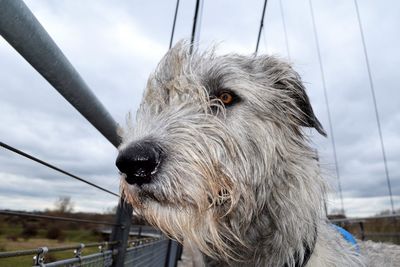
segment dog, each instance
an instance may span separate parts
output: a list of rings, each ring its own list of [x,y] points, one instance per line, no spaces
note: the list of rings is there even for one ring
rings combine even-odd
[[[166,235],[201,251],[203,258],[202,265],[214,266],[394,266],[400,263],[400,254],[397,246],[369,242],[352,244],[345,240],[340,232],[326,218],[323,207],[327,186],[322,177],[315,150],[310,146],[308,131],[313,128],[321,135],[326,136],[324,129],[314,113],[300,77],[288,63],[273,56],[245,56],[234,54],[218,56],[212,51],[191,51],[191,46],[185,42],[179,42],[163,58],[149,80],[135,120],[128,118],[127,127],[120,132],[123,140],[116,163],[123,177],[121,186],[124,197],[149,223],[161,229]]]

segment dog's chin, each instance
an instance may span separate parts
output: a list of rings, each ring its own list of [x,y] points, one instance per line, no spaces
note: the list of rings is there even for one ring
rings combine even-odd
[[[198,205],[193,202],[188,202],[182,201],[182,198],[177,199],[173,192],[163,190],[163,184],[159,182],[158,177],[154,177],[153,181],[150,183],[135,183],[131,184],[124,180],[121,182],[123,193],[128,201],[135,209],[140,210],[162,210],[174,212],[187,212],[190,210],[198,210]],[[208,207],[210,205],[204,205]]]
[[[125,192],[129,195],[132,200],[133,198],[133,206],[141,206],[141,208],[147,208],[155,206],[166,206],[172,204],[168,197],[163,194],[159,184],[156,181],[151,183],[141,183],[129,184],[125,181],[123,187]]]
[[[160,195],[154,190],[148,186],[147,185],[145,186],[141,186],[139,190],[137,192],[137,197],[143,205],[144,204],[150,202],[160,203],[158,204],[160,204],[164,202]]]

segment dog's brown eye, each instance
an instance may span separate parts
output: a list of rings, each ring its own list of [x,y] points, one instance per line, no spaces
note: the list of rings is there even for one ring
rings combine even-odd
[[[224,92],[222,93],[218,96],[218,97],[224,105],[229,105],[233,103],[234,98],[232,94],[228,92]]]

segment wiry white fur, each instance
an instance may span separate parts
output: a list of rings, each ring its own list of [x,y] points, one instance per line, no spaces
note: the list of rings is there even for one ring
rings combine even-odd
[[[296,259],[303,259],[306,246],[315,248],[307,266],[363,266],[365,262],[363,257],[364,251],[360,254],[343,239],[340,234],[327,223],[322,211],[322,205],[326,186],[321,176],[315,153],[308,143],[303,126],[314,127],[323,134],[322,128],[313,113],[299,76],[287,63],[270,56],[251,57],[236,55],[217,56],[210,52],[189,54],[187,45],[182,42],[168,52],[153,75],[149,79],[142,103],[137,113],[135,123],[129,123],[122,135],[123,139],[122,149],[136,142],[150,141],[158,144],[166,155],[152,183],[140,187],[122,182],[123,193],[139,214],[170,236],[180,241],[186,240],[199,249],[205,256],[205,262],[211,266],[285,266],[294,266]],[[221,89],[234,91],[242,100],[231,107],[226,108],[212,96]]]

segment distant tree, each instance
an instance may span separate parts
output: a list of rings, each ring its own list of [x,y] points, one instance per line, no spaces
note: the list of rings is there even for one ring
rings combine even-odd
[[[375,215],[381,216],[379,215],[390,215],[391,213],[392,212],[388,209],[386,210],[380,211],[380,212]]]
[[[65,237],[65,234],[63,232],[60,228],[61,227],[53,226],[48,229],[46,233],[46,237],[49,239],[55,239],[60,241],[64,241]]]
[[[378,216],[387,215],[391,215],[392,213],[392,211],[388,209],[384,210],[383,210],[376,214]],[[398,209],[394,211],[396,213],[394,214],[398,214],[400,213],[400,209]]]
[[[25,223],[23,225],[23,229],[21,235],[26,240],[37,235],[38,234],[38,230],[35,224]]]
[[[330,215],[341,216],[346,217],[345,214],[344,210],[337,208],[335,208],[331,210]]]
[[[106,208],[103,213],[106,214],[110,214],[115,215],[117,210],[117,206],[118,208],[117,204],[116,206]]]
[[[55,205],[55,210],[56,212],[65,213],[70,213],[72,212],[74,208],[74,204],[71,200],[71,197],[67,196],[61,196],[56,200]]]

